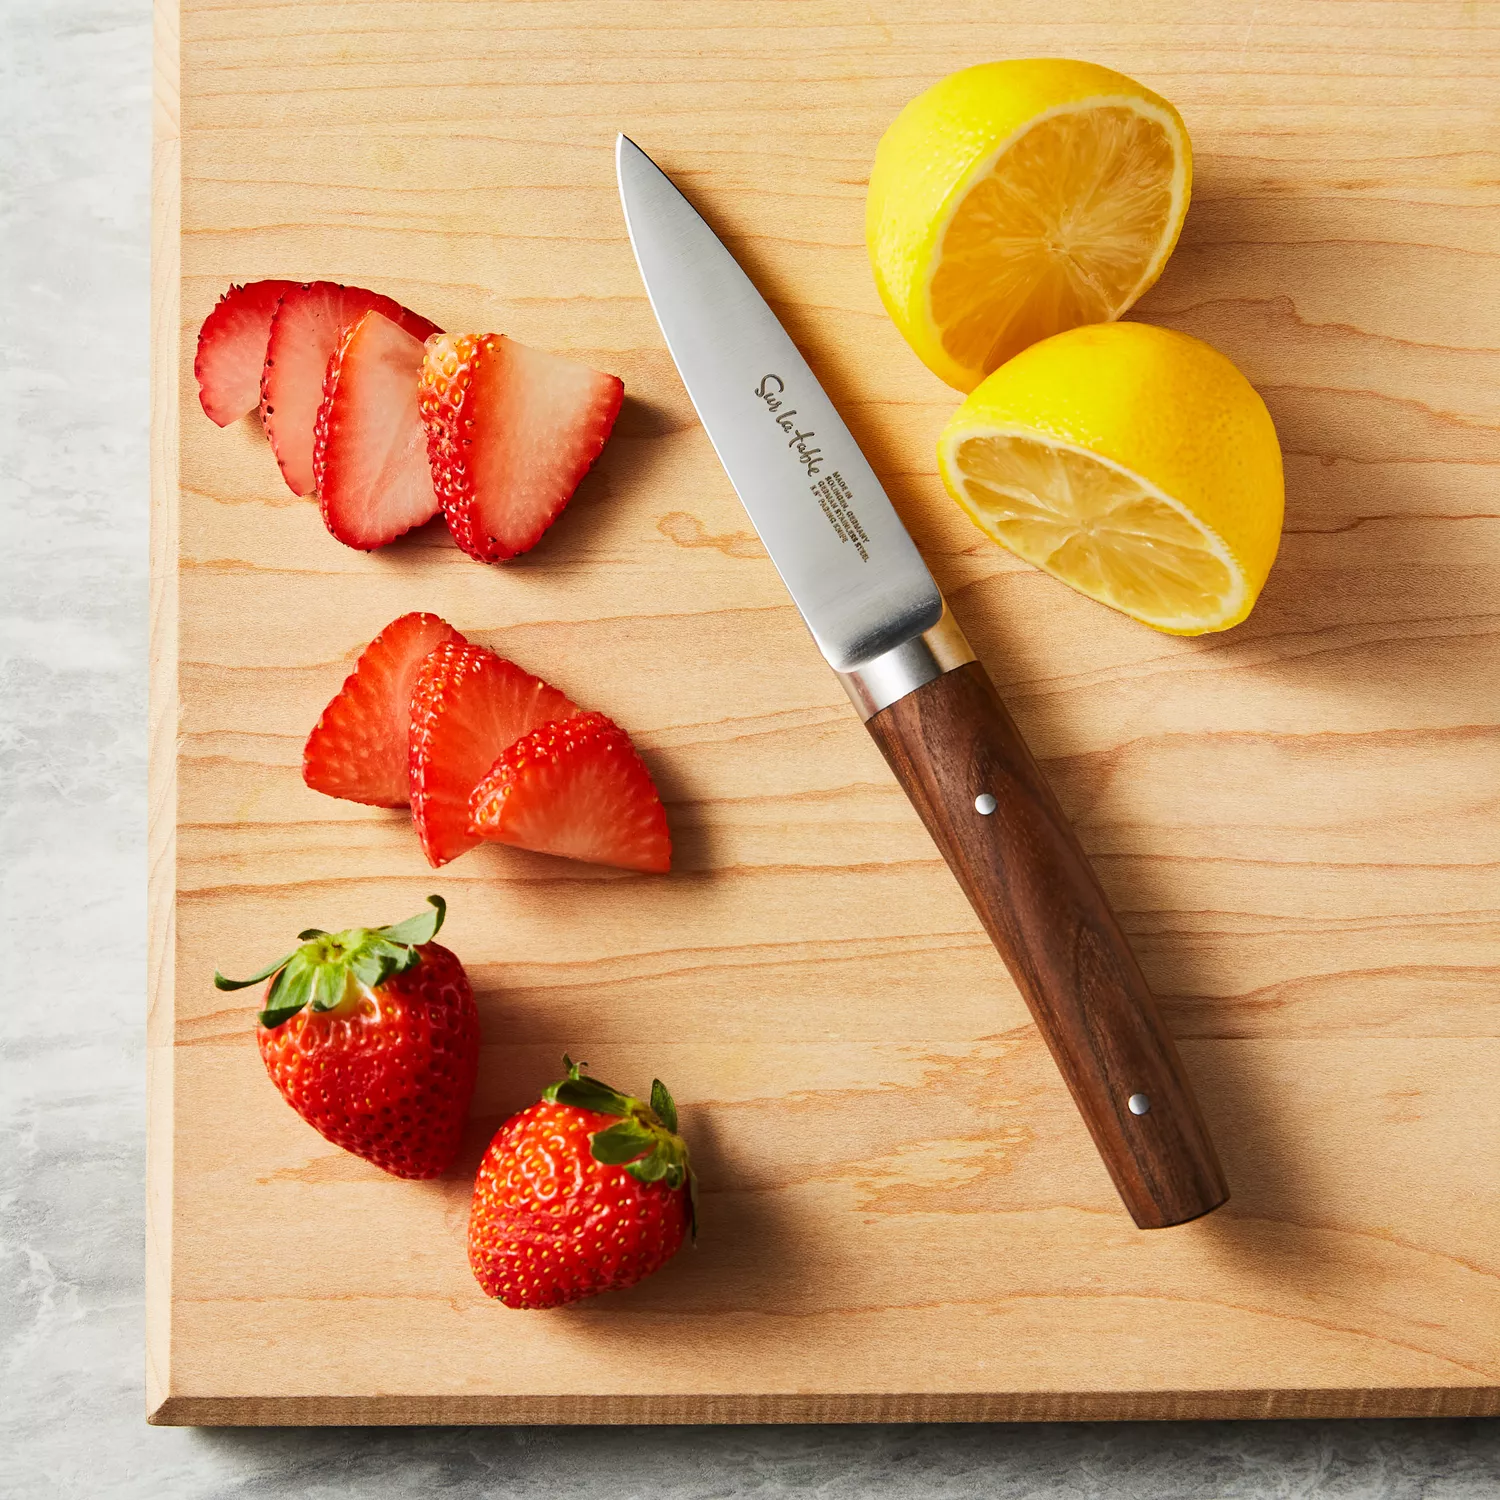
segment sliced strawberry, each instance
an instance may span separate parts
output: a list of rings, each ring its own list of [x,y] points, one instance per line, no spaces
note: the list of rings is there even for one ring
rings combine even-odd
[[[381,294],[328,282],[315,282],[291,288],[282,298],[271,322],[261,382],[261,413],[271,445],[288,485],[299,495],[310,495],[316,486],[313,465],[315,429],[327,368],[345,329],[373,308],[420,340],[438,331],[435,324]]]
[[[299,284],[288,280],[264,280],[230,286],[206,318],[199,331],[194,369],[203,410],[221,428],[245,416],[259,405],[262,369],[264,365],[271,321],[282,296]]]
[[[664,872],[670,868],[671,846],[664,810],[651,778],[627,734],[601,713],[588,713],[563,722],[547,724],[505,749],[470,798],[471,830],[481,837],[538,852],[643,871]]]
[[[430,341],[423,367],[420,403],[434,481],[450,529],[462,550],[482,561],[499,561],[529,550],[558,516],[604,447],[622,404],[623,384],[618,378],[571,359],[537,350],[502,335],[445,335]]]
[[[375,309],[347,329],[327,368],[322,404],[317,414],[313,463],[317,495],[325,523],[332,534],[348,546],[368,550],[383,546],[413,527],[425,523],[439,512],[416,398],[424,344]]]
[[[423,661],[411,699],[410,782],[413,820],[429,862],[436,868],[481,842],[469,830],[469,795],[503,750],[544,723],[571,718],[580,711],[565,696],[496,653],[474,645],[444,643]]]
[[[393,621],[366,648],[342,688],[326,708],[305,744],[303,763],[304,780],[309,787],[330,796],[378,806],[401,807],[409,804],[409,731],[413,690],[423,659],[444,643],[464,644],[464,637],[438,616],[412,612]]]

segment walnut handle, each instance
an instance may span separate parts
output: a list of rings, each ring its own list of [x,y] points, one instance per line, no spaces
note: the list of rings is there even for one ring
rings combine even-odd
[[[1226,1201],[1229,1190],[1176,1049],[1100,884],[1047,783],[980,662],[970,661],[931,679],[869,717],[866,725],[953,871],[1017,984],[1076,1101],[1123,1202],[1140,1228],[1164,1228],[1203,1216]]]

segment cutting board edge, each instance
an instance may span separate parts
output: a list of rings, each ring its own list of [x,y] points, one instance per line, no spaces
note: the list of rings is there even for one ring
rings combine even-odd
[[[180,1426],[328,1425],[602,1425],[1041,1422],[1174,1420],[1471,1417],[1500,1415],[1500,1386],[1283,1389],[1129,1392],[961,1392],[947,1393],[568,1395],[518,1397],[486,1395],[322,1397],[222,1397],[166,1396],[148,1414],[151,1425]]]
[[[178,606],[181,188],[179,0],[155,0],[153,11],[153,123],[150,296],[151,327],[149,436],[150,474],[147,882],[147,1124],[145,1283],[145,1385],[148,1420],[154,1421],[170,1398],[170,1358],[175,904],[176,894]]]

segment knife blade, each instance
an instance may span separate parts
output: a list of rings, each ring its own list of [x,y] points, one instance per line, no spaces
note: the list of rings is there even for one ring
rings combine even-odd
[[[1179,1055],[1109,903],[1066,818],[873,471],[792,339],[717,235],[648,155],[622,134],[616,149],[617,177],[629,236],[653,311],[704,428],[798,610],[961,885],[1027,1003],[1126,1206],[1140,1228],[1160,1228],[1194,1219],[1227,1201],[1228,1188]]]

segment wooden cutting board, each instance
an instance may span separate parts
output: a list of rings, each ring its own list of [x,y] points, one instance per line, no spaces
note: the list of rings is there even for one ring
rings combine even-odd
[[[164,1],[158,11],[149,1399],[152,1421],[168,1423],[942,1419],[1500,1412],[1500,9],[1492,4],[1078,2],[1055,24],[1021,0],[666,0],[325,4]],[[1196,141],[1194,200],[1180,248],[1139,315],[1208,339],[1234,358],[1265,395],[1287,451],[1288,521],[1280,558],[1253,618],[1225,636],[1172,640],[1088,602],[985,542],[940,493],[933,441],[957,399],[918,364],[879,309],[862,246],[863,195],[876,138],[905,100],[954,67],[995,57],[1065,53],[1127,70],[1178,104]],[[643,295],[614,195],[611,142],[626,129],[705,207],[801,344],[868,453],[1076,822],[1182,1044],[1235,1192],[1223,1212],[1166,1233],[1133,1229],[1000,962],[800,624],[696,422]],[[252,420],[221,433],[198,410],[190,369],[195,329],[228,281],[321,275],[386,291],[452,329],[502,330],[620,373],[629,397],[614,440],[561,523],[523,561],[483,568],[431,528],[375,556],[342,549],[282,483]],[[630,728],[664,792],[678,852],[672,876],[649,880],[488,847],[431,873],[404,816],[322,799],[300,782],[301,741],[363,646],[393,615],[431,609]],[[404,918],[433,890],[450,900],[449,942],[475,977],[487,1043],[466,1154],[446,1181],[401,1183],[328,1146],[285,1107],[261,1071],[247,998],[216,993],[211,970],[252,970],[301,930]],[[481,1297],[463,1253],[470,1174],[492,1129],[556,1074],[565,1048],[622,1086],[671,1083],[703,1175],[701,1243],[636,1290],[552,1313],[513,1313]]]

